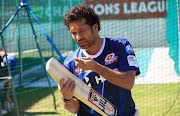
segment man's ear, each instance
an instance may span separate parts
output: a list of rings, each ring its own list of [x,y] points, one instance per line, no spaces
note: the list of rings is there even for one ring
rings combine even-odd
[[[98,32],[98,24],[97,23],[92,26],[93,30],[94,31]]]

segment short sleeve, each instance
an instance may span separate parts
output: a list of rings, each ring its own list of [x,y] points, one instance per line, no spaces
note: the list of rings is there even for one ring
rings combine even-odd
[[[128,40],[126,40],[126,41],[122,43],[121,41],[120,44],[120,52],[118,58],[119,67],[119,71],[121,71],[125,72],[131,70],[135,70],[136,72],[136,76],[140,74],[140,72],[137,60],[135,54],[134,50],[132,46]]]

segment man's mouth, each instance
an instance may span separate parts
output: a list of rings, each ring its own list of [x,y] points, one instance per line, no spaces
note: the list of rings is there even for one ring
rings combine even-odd
[[[80,40],[82,41],[78,41],[78,45],[82,45],[85,44],[86,41],[84,40]]]

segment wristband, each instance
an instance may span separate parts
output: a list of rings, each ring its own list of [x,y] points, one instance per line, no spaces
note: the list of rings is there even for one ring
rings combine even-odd
[[[73,102],[73,98],[69,99],[66,99],[62,98],[63,102],[67,104],[71,104]]]

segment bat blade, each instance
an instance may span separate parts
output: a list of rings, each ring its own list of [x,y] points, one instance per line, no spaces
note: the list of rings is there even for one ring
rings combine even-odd
[[[46,69],[47,71],[50,75],[56,82],[60,82],[60,79],[65,78],[67,80],[69,78],[75,81],[76,85],[75,92],[74,91],[74,96],[87,105],[93,109],[100,114],[104,116],[116,116],[117,114],[117,108],[111,103],[106,99],[103,97],[93,89],[92,88],[88,86],[82,81],[77,77],[74,75],[68,70],[60,63],[56,59],[52,57],[53,58],[49,59],[46,65]]]

